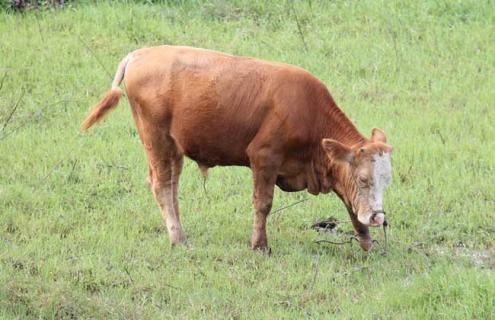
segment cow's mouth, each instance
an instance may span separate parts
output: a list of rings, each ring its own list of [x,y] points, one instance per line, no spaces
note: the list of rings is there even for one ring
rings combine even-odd
[[[380,243],[376,240],[373,240],[370,235],[368,231],[364,232],[357,232],[356,237],[359,241],[360,246],[364,251],[368,251],[372,249],[375,243]],[[384,238],[383,246],[383,250],[382,255],[387,255],[388,251],[387,231],[387,227],[390,226],[385,218],[379,225],[383,227],[383,240]]]
[[[361,226],[356,229],[356,236],[359,241],[360,247],[365,251],[370,251],[373,247],[376,241],[372,239],[369,232],[368,227],[378,227],[382,226],[385,228],[388,224],[386,220],[384,211],[380,210],[381,211],[374,211],[370,214],[364,219],[358,215],[358,220]],[[363,223],[362,219],[363,220],[368,223]]]
[[[365,251],[370,251],[373,246],[373,241],[369,234],[358,234],[357,237],[359,241],[360,247]]]

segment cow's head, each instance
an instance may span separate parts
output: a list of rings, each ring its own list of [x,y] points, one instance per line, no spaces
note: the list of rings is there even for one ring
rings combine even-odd
[[[334,184],[334,189],[344,202],[349,210],[354,227],[360,240],[361,246],[366,251],[372,247],[372,241],[368,231],[368,226],[382,226],[385,220],[383,204],[383,195],[386,188],[390,185],[392,176],[391,157],[392,147],[386,143],[386,137],[384,131],[374,128],[371,139],[362,144],[350,147],[331,139],[323,139],[322,145],[332,163]]]

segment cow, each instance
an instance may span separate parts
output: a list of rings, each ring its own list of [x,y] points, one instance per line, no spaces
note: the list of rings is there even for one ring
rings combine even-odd
[[[385,132],[374,127],[369,139],[362,135],[351,121],[337,105],[325,85],[309,72],[296,66],[231,55],[211,50],[182,46],[163,46],[140,48],[128,54],[119,64],[111,88],[93,109],[80,127],[84,131],[102,119],[105,114],[116,107],[122,94],[119,87],[123,79],[125,89],[139,136],[148,158],[150,188],[161,210],[172,246],[186,241],[179,215],[178,196],[179,179],[185,156],[195,161],[203,173],[215,166],[244,166],[252,169],[254,218],[251,249],[268,249],[266,222],[271,209],[275,184],[283,191],[292,192],[305,190],[314,195],[334,192],[345,204],[361,247],[366,252],[374,245],[369,232],[369,226],[382,226],[386,220],[382,201],[384,191],[391,182],[391,146],[387,144]]]

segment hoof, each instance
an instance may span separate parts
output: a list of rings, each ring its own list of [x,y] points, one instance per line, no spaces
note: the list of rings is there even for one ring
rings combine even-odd
[[[173,250],[177,248],[179,250],[186,249],[184,250],[194,249],[192,242],[188,240],[184,240],[184,241],[177,243],[170,243],[170,248]]]
[[[257,246],[251,245],[251,249],[254,251],[259,251],[268,255],[271,255],[272,253],[272,252],[271,248],[265,245],[263,246]]]
[[[187,245],[187,239],[183,233],[181,232],[179,233],[175,233],[171,235],[170,236],[170,241],[171,247],[177,246],[180,245]]]

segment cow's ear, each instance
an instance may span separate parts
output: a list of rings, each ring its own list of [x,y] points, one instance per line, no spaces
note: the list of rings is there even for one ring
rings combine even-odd
[[[379,142],[386,143],[386,136],[384,131],[380,129],[376,128],[373,128],[372,131],[371,140],[374,142]]]
[[[325,151],[329,157],[333,160],[347,162],[352,162],[354,155],[352,149],[337,141],[332,139],[322,139],[322,146]]]

